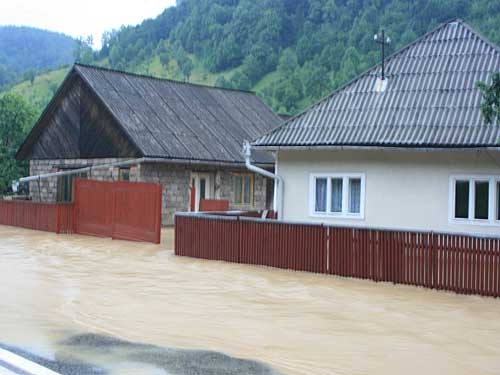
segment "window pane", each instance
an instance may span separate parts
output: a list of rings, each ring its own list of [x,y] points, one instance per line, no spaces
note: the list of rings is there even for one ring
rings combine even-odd
[[[205,178],[201,178],[200,181],[200,199],[205,199],[206,197],[206,180]]]
[[[361,195],[361,179],[357,178],[352,178],[354,179],[349,179],[349,212],[352,213],[360,213]]]
[[[244,181],[244,193],[243,200],[245,204],[250,204],[251,202],[251,187],[252,189],[251,182],[251,177],[249,176],[245,176],[243,177]]]
[[[331,181],[331,211],[334,212],[342,212],[342,199],[343,179],[341,178],[333,178]]]
[[[119,171],[119,180],[122,181],[129,181],[130,179],[130,169],[128,168],[120,168]]]
[[[318,212],[326,212],[326,208],[327,186],[327,179],[325,178],[318,178],[317,180],[316,178],[315,195],[315,211]]]
[[[455,190],[455,218],[469,218],[469,181],[456,181]]]
[[[235,201],[236,204],[241,204],[242,202],[242,177],[240,176],[234,175],[236,176],[233,176],[234,185]]]
[[[64,190],[63,201],[66,202],[70,202],[72,198],[72,189],[74,177],[74,175],[66,175],[63,180]]]
[[[489,203],[489,181],[475,181],[475,219],[488,219]]]
[[[497,182],[496,186],[497,188],[497,220],[500,220],[500,182]]]

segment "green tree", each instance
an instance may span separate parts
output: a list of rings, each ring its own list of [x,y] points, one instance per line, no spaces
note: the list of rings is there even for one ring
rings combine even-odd
[[[495,120],[500,123],[500,72],[493,74],[491,84],[489,84],[482,82],[478,82],[477,84],[481,91],[483,99],[481,106],[481,111],[484,119],[487,124],[492,124]]]
[[[288,48],[282,52],[280,57],[277,69],[279,73],[284,77],[290,76],[292,74],[299,68],[297,57],[295,53],[292,49]]]
[[[186,52],[181,46],[177,45],[176,48],[174,55],[176,61],[180,71],[185,80],[189,80],[189,78],[194,68],[194,65],[190,58]]]
[[[163,52],[159,54],[159,58],[160,62],[165,69],[167,69],[170,61],[170,56],[168,52]]]
[[[25,73],[23,78],[26,80],[29,80],[31,85],[33,85],[37,74],[35,70],[34,69],[30,69]]]
[[[28,164],[24,162],[15,161],[15,155],[18,148],[24,139],[28,130],[33,124],[35,120],[35,111],[21,96],[14,94],[6,94],[0,98],[0,193],[6,193],[10,188],[13,180],[28,174]]]
[[[230,82],[232,87],[242,90],[250,90],[252,86],[250,81],[247,75],[244,73],[238,71],[236,72],[235,72],[231,78]]]
[[[226,78],[222,75],[220,75],[216,80],[214,85],[215,87],[226,88],[233,88],[232,83],[225,79]]]
[[[314,60],[306,63],[304,67],[305,72],[305,76],[303,80],[304,84],[305,94],[312,99],[316,100],[327,94],[330,88],[330,79],[327,71],[324,67],[317,63],[318,58]]]
[[[74,51],[74,55],[75,61],[83,63],[88,64],[92,63],[93,59],[93,48],[92,50],[93,42],[93,36],[89,36],[85,38],[81,37],[77,39]]]
[[[285,111],[289,113],[296,109],[297,102],[301,100],[303,96],[303,88],[301,80],[297,76],[293,76],[286,80],[283,80],[276,85],[275,92],[275,97],[282,106],[284,107]]]
[[[120,49],[119,45],[113,45],[113,46],[110,51],[109,56],[109,61],[111,66],[114,67],[119,67],[117,66],[121,63],[122,57],[122,53]]]

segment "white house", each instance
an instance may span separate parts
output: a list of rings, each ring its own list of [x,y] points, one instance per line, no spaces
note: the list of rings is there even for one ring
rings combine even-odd
[[[440,26],[386,59],[386,79],[381,83],[381,65],[376,66],[252,143],[253,149],[274,150],[277,157],[276,172],[284,181],[284,201],[283,218],[287,220],[316,221],[340,225],[479,233],[500,234],[500,123],[485,124],[480,109],[482,97],[476,81],[487,81],[491,73],[500,70],[500,49],[482,37],[461,20],[454,20]]]

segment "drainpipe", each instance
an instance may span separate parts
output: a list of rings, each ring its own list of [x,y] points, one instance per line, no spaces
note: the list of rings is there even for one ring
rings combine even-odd
[[[282,220],[283,215],[284,199],[284,181],[282,177],[276,174],[270,172],[266,170],[251,164],[251,146],[248,141],[244,141],[243,148],[245,159],[245,165],[249,170],[262,175],[266,177],[274,179],[276,183],[276,191],[277,189],[276,199],[274,203],[274,210],[277,211],[278,216],[278,220]]]

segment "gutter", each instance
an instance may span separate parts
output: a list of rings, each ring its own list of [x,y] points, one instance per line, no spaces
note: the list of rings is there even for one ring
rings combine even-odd
[[[280,150],[289,151],[395,151],[418,152],[442,152],[444,151],[449,152],[482,151],[496,152],[500,151],[500,147],[487,146],[483,147],[482,146],[458,147],[446,147],[442,146],[438,147],[425,147],[414,146],[410,147],[398,146],[352,146],[348,145],[344,146],[328,145],[293,146],[285,145],[281,146],[263,145],[253,145],[254,148],[265,151],[276,151]]]
[[[243,148],[245,159],[245,165],[249,170],[275,180],[277,184],[277,190],[276,198],[274,202],[274,209],[277,213],[278,217],[278,220],[282,220],[284,203],[284,181],[282,177],[278,175],[256,166],[251,163],[251,153],[252,147],[248,141],[244,141]]]
[[[19,184],[32,181],[39,181],[43,179],[89,172],[89,173],[94,170],[105,169],[116,167],[132,165],[137,165],[145,163],[170,163],[190,165],[202,165],[224,167],[242,167],[243,162],[234,163],[228,162],[214,162],[201,160],[187,159],[163,158],[143,157],[129,160],[103,164],[94,165],[81,168],[43,174],[24,177],[17,180],[12,181],[12,191],[17,192]],[[263,166],[268,164],[259,164]],[[273,164],[269,164],[270,167]]]

